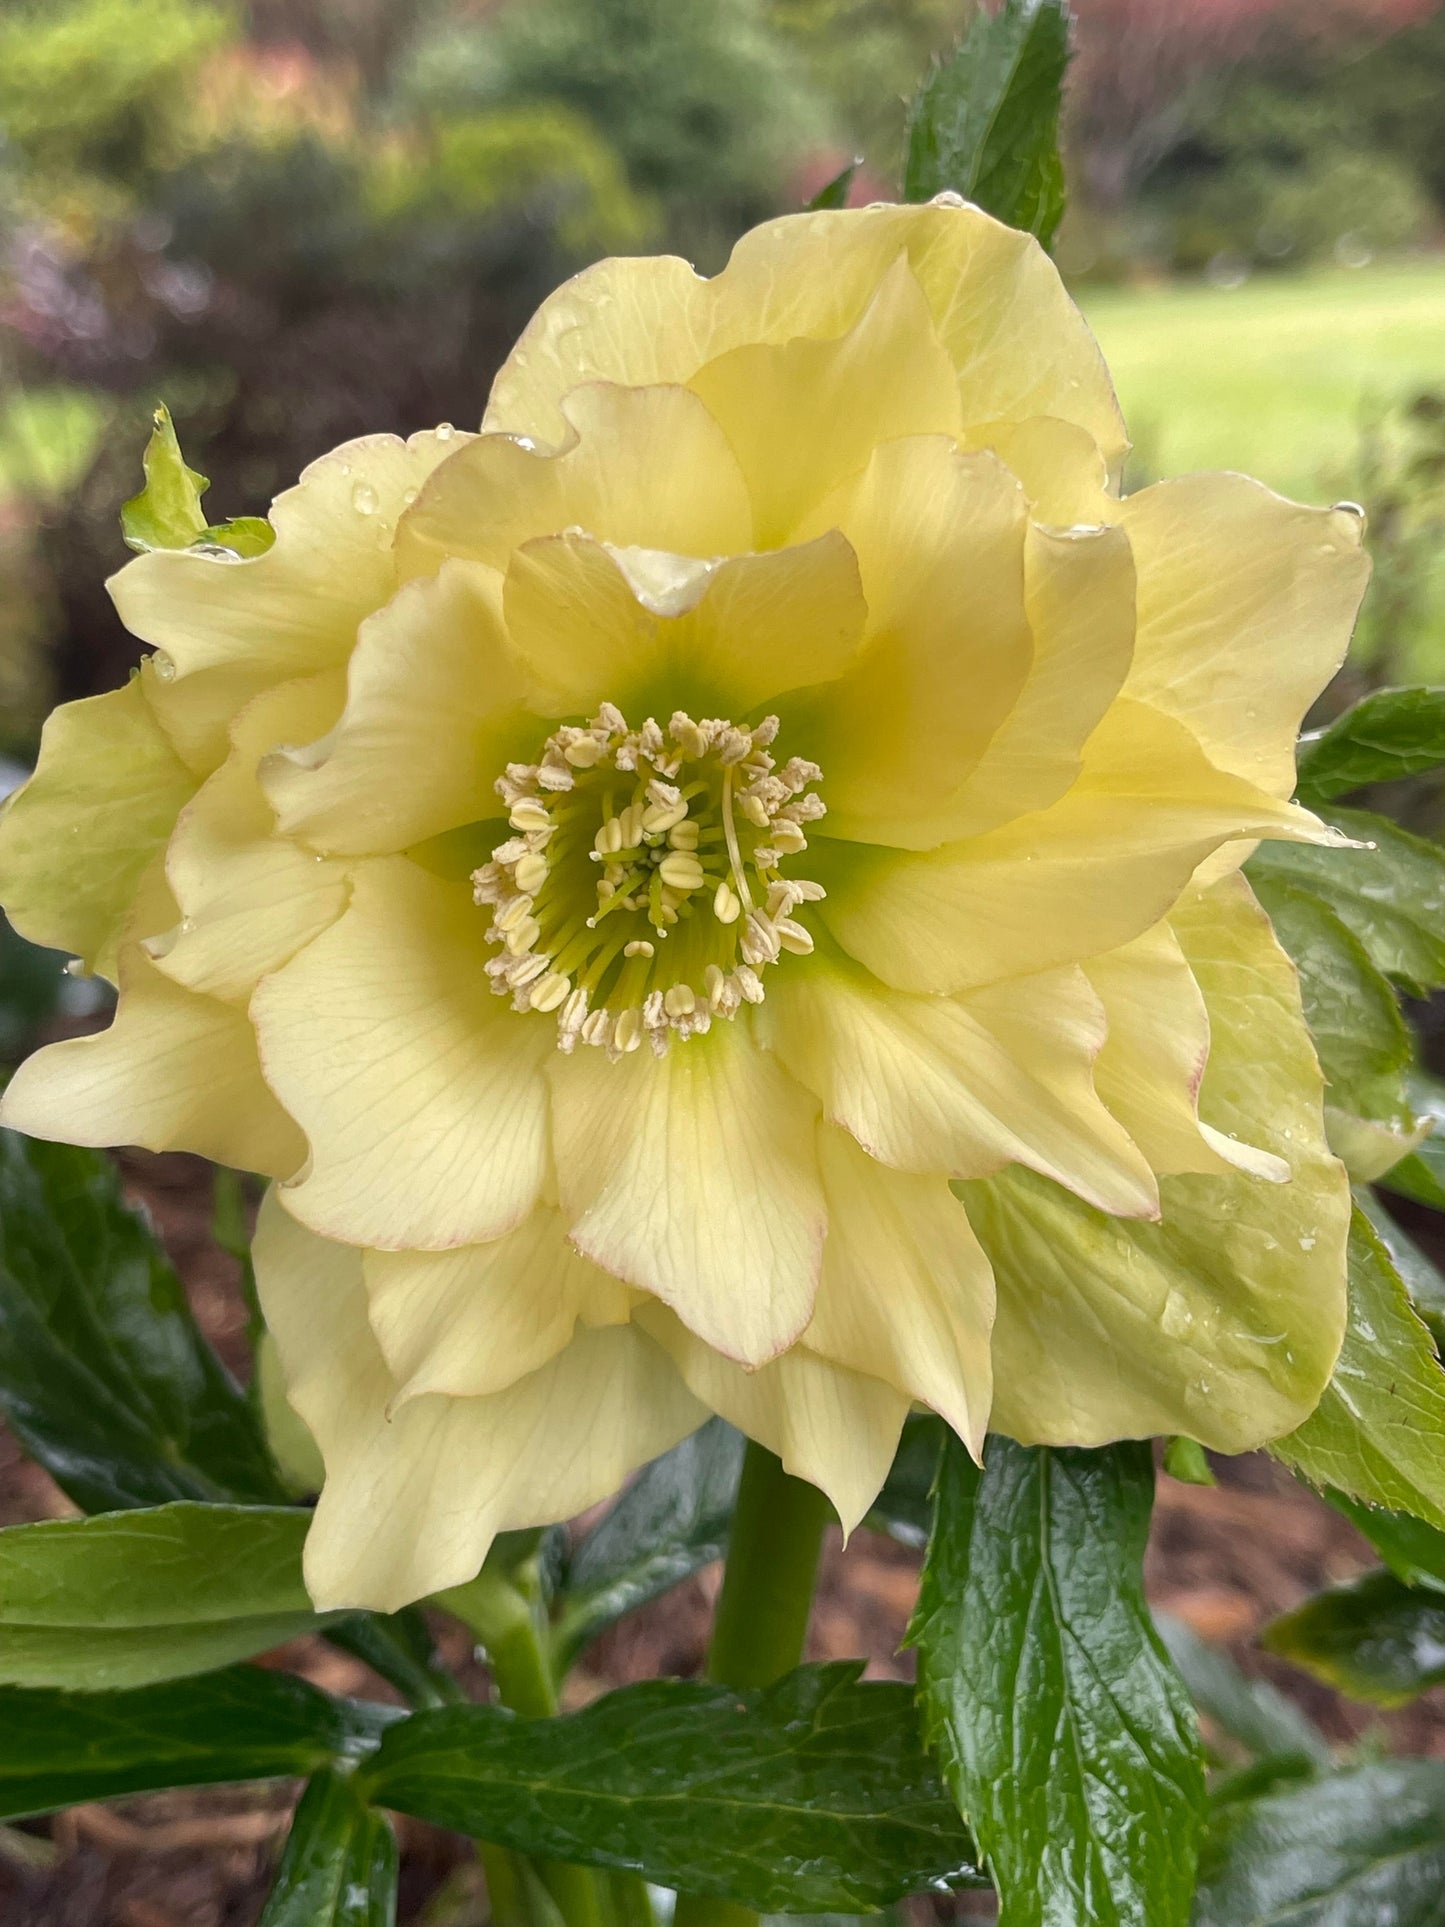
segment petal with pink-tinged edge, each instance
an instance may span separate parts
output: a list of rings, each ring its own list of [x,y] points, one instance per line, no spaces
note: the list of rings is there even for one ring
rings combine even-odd
[[[1085,747],[1080,779],[1057,803],[985,834],[921,854],[876,850],[814,837],[809,861],[829,892],[821,914],[837,940],[881,979],[905,990],[950,992],[1085,959],[1130,941],[1167,914],[1205,859],[1229,844],[1242,862],[1251,840],[1263,836],[1310,841],[1337,841],[1313,816],[1215,768],[1183,725],[1137,702],[1117,700]]]
[[[360,1251],[308,1233],[280,1208],[273,1194],[263,1204],[254,1245],[258,1292],[276,1343],[290,1401],[318,1442],[327,1476],[305,1549],[307,1586],[321,1611],[359,1606],[388,1612],[475,1576],[497,1532],[564,1520],[612,1493],[632,1471],[685,1436],[707,1417],[662,1350],[630,1325],[581,1332],[552,1361],[504,1391],[481,1398],[417,1397],[388,1417],[396,1389],[367,1321]]]
[[[434,576],[406,584],[386,607],[364,622],[348,668],[345,707],[328,735],[268,758],[260,777],[282,833],[329,855],[393,854],[458,826],[502,814],[493,783],[506,764],[536,750],[538,720],[522,707],[522,681],[502,624],[500,577],[480,565],[450,561]]]
[[[663,1300],[705,1341],[738,1362],[756,1367],[794,1342],[811,1317],[821,1261],[825,1213],[813,1138],[817,1101],[755,1043],[744,1017],[675,1045],[659,1060],[643,1049],[611,1065],[598,1049],[552,1055],[554,1137],[561,1205],[577,1250],[624,1281]]]
[[[817,1486],[831,1500],[846,1534],[860,1523],[887,1478],[910,1401],[893,1384],[834,1363],[799,1345],[755,1370],[745,1370],[707,1345],[661,1306],[640,1307],[635,1318],[668,1352],[689,1387],[709,1408],[775,1454],[788,1472]]]
[[[1102,1006],[1081,970],[1061,969],[947,998],[896,993],[845,960],[819,954],[803,970],[780,970],[759,1016],[760,1028],[789,1070],[822,1100],[825,1117],[848,1130],[873,1156],[900,1170],[966,1177],[991,1175],[1012,1162],[1026,1163],[1112,1213],[1153,1216],[1158,1194],[1148,1162],[1094,1092],[1093,1064],[1107,1033]]]
[[[626,1322],[634,1296],[618,1280],[581,1257],[566,1241],[564,1220],[556,1209],[543,1205],[501,1239],[445,1252],[368,1250],[363,1256],[370,1323],[403,1399],[436,1392],[465,1397],[498,1392],[549,1361],[566,1346],[579,1322],[592,1327]]]
[[[0,1123],[43,1139],[99,1146],[136,1145],[152,1151],[185,1150],[235,1168],[283,1177],[296,1170],[305,1155],[305,1141],[262,1080],[252,1032],[243,1011],[172,984],[133,943],[121,952],[119,1004],[110,1027],[96,1035],[53,1044],[24,1060],[0,1100]]]
[[[348,911],[289,964],[262,982],[250,1004],[265,1075],[311,1143],[306,1171],[282,1193],[288,1211],[321,1235],[386,1249],[442,1249],[496,1238],[522,1220],[536,1204],[548,1170],[545,1062],[555,1051],[555,1027],[540,1018],[523,1019],[491,992],[485,973],[485,913],[472,902],[468,886],[440,881],[404,858],[382,858],[358,867]]]
[[[978,1458],[981,1452],[992,1399],[991,1333],[995,1299],[992,1271],[961,1206],[941,1176],[917,1176],[888,1169],[862,1151],[847,1133],[825,1124],[819,1134],[820,1163],[830,1216],[817,1307],[802,1344],[834,1362],[882,1379],[941,1414]]]

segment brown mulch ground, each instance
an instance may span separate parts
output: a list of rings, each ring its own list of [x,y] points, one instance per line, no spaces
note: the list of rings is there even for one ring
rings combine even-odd
[[[1272,1460],[1256,1457],[1224,1464],[1218,1489],[1194,1488],[1161,1477],[1147,1571],[1151,1598],[1294,1697],[1331,1737],[1344,1743],[1376,1730],[1392,1749],[1445,1756],[1445,1688],[1397,1714],[1381,1715],[1349,1704],[1251,1645],[1259,1627],[1322,1586],[1346,1580],[1376,1561],[1348,1523],[1298,1486]],[[0,1921],[7,1927],[255,1927],[297,1788],[274,1785],[159,1795],[82,1809],[0,1836]],[[875,1676],[909,1678],[912,1661],[897,1651],[913,1600],[917,1556],[865,1531],[844,1551],[835,1538],[826,1549],[808,1656],[821,1659],[867,1654]],[[146,1204],[187,1284],[207,1334],[234,1366],[244,1359],[244,1318],[233,1263],[210,1241],[208,1176],[197,1160],[128,1154],[122,1163],[135,1196]],[[692,1675],[699,1667],[718,1575],[709,1571],[611,1631],[592,1648],[568,1686],[569,1703],[580,1703],[615,1685],[658,1674]],[[416,1821],[401,1820],[401,1921],[427,1927],[483,1927],[486,1898],[465,1841]],[[74,1510],[42,1471],[26,1462],[0,1430],[0,1524],[66,1515]],[[364,1666],[316,1640],[285,1648],[279,1660],[334,1692],[394,1698]],[[991,1919],[990,1902],[923,1903],[926,1920]],[[453,1622],[437,1622],[446,1656],[470,1669],[465,1637]]]

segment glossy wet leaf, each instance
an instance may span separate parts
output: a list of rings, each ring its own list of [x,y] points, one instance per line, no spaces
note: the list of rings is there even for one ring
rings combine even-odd
[[[1157,1612],[1154,1619],[1161,1637],[1198,1708],[1220,1729],[1257,1758],[1298,1755],[1317,1764],[1327,1764],[1330,1757],[1327,1740],[1300,1709],[1267,1681],[1246,1675],[1225,1652],[1205,1641],[1183,1621],[1172,1615]]]
[[[253,1655],[321,1626],[302,1584],[300,1558],[309,1515],[291,1510],[182,1503],[79,1520],[51,1521],[0,1529],[0,1683],[108,1690],[207,1671]]]
[[[61,998],[64,981],[65,954],[29,943],[14,930],[7,919],[0,915],[0,1064],[13,1065],[32,1046],[39,1028],[51,1017]]]
[[[905,1685],[860,1682],[861,1663],[801,1668],[763,1692],[737,1692],[699,1682],[658,1680],[621,1688],[579,1712],[551,1720],[516,1720],[497,1707],[462,1707],[417,1714],[390,1732],[359,1778],[366,1798],[533,1856],[639,1872],[652,1882],[726,1899],[757,1911],[866,1911],[921,1889],[976,1884],[970,1838],[923,1750],[911,1693]]]
[[[1445,762],[1445,688],[1417,686],[1374,690],[1317,735],[1304,740],[1300,748],[1298,795],[1311,808],[1368,785],[1407,777]]]
[[[398,1859],[396,1839],[386,1818],[361,1802],[350,1777],[325,1768],[312,1777],[297,1807],[274,1884],[257,1927],[392,1927],[395,1918]]]
[[[1373,966],[1363,946],[1324,900],[1309,891],[1274,877],[1260,877],[1257,892],[1280,941],[1299,971],[1303,1009],[1326,1081],[1326,1118],[1331,1146],[1357,1180],[1368,1181],[1379,1176],[1415,1146],[1420,1134],[1404,1082],[1412,1060],[1412,1041],[1390,984]]]
[[[1318,1407],[1303,1426],[1271,1446],[1272,1453],[1318,1487],[1334,1487],[1356,1498],[1412,1514],[1445,1529],[1445,1379],[1431,1337],[1413,1309],[1385,1249],[1366,1218],[1356,1210],[1349,1241],[1349,1316],[1341,1354]]]
[[[1445,1680],[1445,1599],[1436,1591],[1407,1586],[1392,1572],[1380,1569],[1348,1585],[1322,1592],[1265,1628],[1260,1639],[1265,1648],[1310,1673],[1349,1697],[1388,1707],[1402,1705]]]
[[[1323,1493],[1328,1502],[1346,1517],[1377,1551],[1390,1570],[1408,1586],[1423,1586],[1445,1595],[1445,1532],[1405,1513],[1366,1504],[1334,1489]]]
[[[1407,833],[1384,817],[1358,810],[1334,809],[1324,812],[1326,820],[1366,847],[1349,849],[1271,842],[1260,847],[1245,872],[1253,882],[1281,878],[1321,897],[1360,942],[1375,968],[1416,996],[1445,984],[1445,852],[1437,845]]]
[[[1411,1100],[1422,1116],[1429,1119],[1432,1129],[1410,1156],[1392,1166],[1382,1180],[1387,1189],[1439,1210],[1445,1209],[1445,1081],[1416,1070],[1410,1081]]]
[[[1438,1927],[1445,1884],[1445,1762],[1418,1760],[1367,1766],[1275,1792],[1257,1801],[1233,1802],[1216,1812],[1204,1848],[1194,1927],[1387,1927]]]
[[[855,176],[862,163],[862,155],[851,160],[823,185],[807,203],[807,212],[847,207],[849,194]]]
[[[1141,1572],[1155,1478],[1148,1444],[1130,1443],[1095,1451],[1026,1448],[993,1436],[981,1473],[958,1440],[948,1440],[939,1475],[937,1515],[913,1629],[927,1730],[1000,1893],[1000,1927],[1062,1927],[1082,1920],[1124,1927],[1181,1927],[1187,1921],[1204,1800],[1204,1780],[1194,1711],[1145,1605]]]
[[[1432,1333],[1438,1346],[1445,1335],[1445,1277],[1371,1190],[1360,1188],[1356,1193],[1356,1202],[1378,1236],[1403,1284],[1411,1303]]]
[[[976,10],[956,50],[934,63],[909,109],[903,184],[904,201],[925,201],[946,190],[963,196],[1009,224],[1034,233],[1047,247],[1059,225],[1065,202],[1064,176],[1058,150],[1058,121],[1061,90],[1070,55],[1069,12],[1062,0],[1004,0],[995,11]]]
[[[723,1555],[736,1496],[744,1443],[740,1433],[716,1418],[647,1467],[583,1539],[566,1570],[565,1599],[555,1627],[558,1649],[565,1664],[612,1622],[666,1592]]]
[[[84,1511],[103,1511],[190,1498],[269,1503],[285,1499],[251,1405],[199,1334],[178,1278],[143,1220],[124,1204],[114,1164],[97,1152],[30,1139],[0,1130],[0,1408],[25,1447]]]
[[[333,1760],[354,1760],[372,1751],[395,1710],[334,1699],[292,1675],[243,1666],[192,1679],[108,1694],[0,1688],[0,1819],[11,1820],[85,1802],[171,1788],[307,1774]]]

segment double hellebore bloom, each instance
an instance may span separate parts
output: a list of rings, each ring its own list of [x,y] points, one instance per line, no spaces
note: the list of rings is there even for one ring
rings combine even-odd
[[[848,1527],[872,1502],[912,1400],[936,1409],[977,1452],[989,1425],[1020,1440],[1089,1443],[1169,1431],[1238,1451],[1295,1427],[1320,1397],[1343,1333],[1347,1182],[1324,1144],[1320,1080],[1290,967],[1238,870],[1256,839],[1329,837],[1291,798],[1296,727],[1343,654],[1366,572],[1354,517],[1294,506],[1239,475],[1202,475],[1118,496],[1124,430],[1096,347],[1035,242],[958,203],[798,215],[757,229],[710,282],[675,258],[603,261],[547,300],[496,381],[483,432],[361,439],[320,460],[274,507],[275,546],[247,560],[205,548],[144,554],[111,585],[124,622],[153,651],[126,689],[58,711],[0,836],[0,887],[17,927],[119,982],[111,1029],[32,1057],[4,1099],[5,1121],[44,1137],[189,1149],[274,1178],[255,1246],[260,1289],[291,1396],[327,1464],[307,1565],[318,1604],[392,1607],[473,1574],[496,1530],[569,1516],[717,1411],[825,1489]]]

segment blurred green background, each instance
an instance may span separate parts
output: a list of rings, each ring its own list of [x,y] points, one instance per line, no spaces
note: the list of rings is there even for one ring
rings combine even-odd
[[[135,487],[151,407],[169,402],[190,462],[213,478],[212,516],[258,513],[317,454],[354,433],[478,420],[492,372],[539,297],[602,252],[673,249],[714,271],[745,226],[804,202],[856,153],[855,202],[894,194],[906,94],[967,22],[968,0],[24,0],[0,0],[0,753],[24,763],[49,704],[119,683],[136,652],[109,609],[102,582],[123,559],[117,509]],[[1427,0],[1081,0],[1067,117],[1071,205],[1057,255],[1109,354],[1136,441],[1132,482],[1209,464],[1243,468],[1304,499],[1357,498],[1369,508],[1378,575],[1342,696],[1371,681],[1445,677],[1445,112],[1445,10]]]

